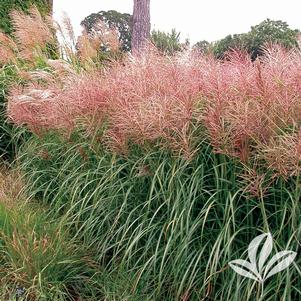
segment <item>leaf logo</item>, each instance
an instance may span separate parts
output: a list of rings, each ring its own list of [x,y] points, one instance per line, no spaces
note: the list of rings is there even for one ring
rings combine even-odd
[[[263,285],[264,281],[275,274],[287,268],[294,260],[297,254],[296,252],[290,251],[283,251],[279,252],[272,257],[268,262],[266,262],[273,249],[273,241],[271,233],[264,233],[254,238],[251,242],[248,247],[248,257],[249,261],[240,259],[234,260],[229,262],[229,266],[237,273],[242,276],[255,280]],[[261,250],[259,250],[259,246],[262,244]]]

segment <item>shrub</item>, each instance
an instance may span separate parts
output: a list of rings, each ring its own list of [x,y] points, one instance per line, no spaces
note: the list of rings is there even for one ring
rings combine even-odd
[[[182,47],[180,43],[180,33],[179,33],[174,29],[172,29],[171,33],[167,33],[157,30],[153,30],[151,34],[151,40],[155,47],[163,53],[169,55],[175,54],[174,53],[182,50]]]

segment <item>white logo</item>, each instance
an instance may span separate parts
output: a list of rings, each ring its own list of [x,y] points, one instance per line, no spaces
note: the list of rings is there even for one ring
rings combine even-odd
[[[296,252],[290,251],[281,251],[276,254],[267,262],[266,262],[268,258],[272,251],[273,245],[273,241],[271,233],[265,233],[260,235],[253,239],[249,245],[248,250],[248,255],[249,261],[239,259],[229,262],[230,267],[237,273],[245,277],[250,278],[258,282],[263,286],[264,281],[275,274],[287,268],[294,260],[297,254]],[[259,246],[264,240],[260,253],[258,252]]]

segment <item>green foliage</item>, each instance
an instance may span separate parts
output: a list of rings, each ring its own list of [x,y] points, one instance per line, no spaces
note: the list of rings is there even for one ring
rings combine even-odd
[[[0,157],[6,160],[11,161],[15,158],[18,148],[24,140],[29,135],[24,128],[18,128],[7,120],[6,111],[6,98],[8,94],[9,89],[15,84],[20,81],[17,74],[17,67],[12,65],[7,65],[0,68]]]
[[[253,60],[262,55],[263,53],[263,47],[270,43],[274,43],[279,44],[286,48],[298,47],[297,40],[298,30],[294,30],[290,29],[287,23],[282,21],[275,21],[268,19],[255,26],[251,27],[251,29],[248,33],[240,34],[228,35],[223,39],[213,44],[213,51],[214,55],[218,58],[224,58],[225,54],[229,51],[233,49],[242,49],[247,51],[251,56]]]
[[[224,58],[226,53],[234,49],[245,49],[245,34],[237,34],[233,35],[229,35],[227,36],[223,39],[217,42],[213,45],[213,53],[216,57],[220,59]]]
[[[20,82],[18,75],[18,69],[19,67],[23,68],[22,64],[19,66],[9,65],[1,66],[0,69],[0,158],[12,161],[14,158],[18,147],[22,142],[25,136],[24,137],[25,129],[18,129],[7,121],[6,112],[6,98],[8,94],[8,90],[16,83]],[[12,34],[13,30],[10,18],[10,12],[15,9],[19,9],[25,12],[33,5],[36,5],[43,15],[49,13],[49,0],[0,0],[0,29],[5,33]],[[57,57],[57,47],[55,43],[52,45],[48,45],[47,52],[51,58]]]
[[[193,48],[201,53],[206,54],[208,54],[210,51],[211,44],[207,41],[205,40],[204,40],[197,42],[193,47]]]
[[[132,15],[125,13],[120,13],[114,10],[107,11],[101,11],[97,13],[94,13],[86,17],[81,23],[81,24],[87,31],[89,33],[93,31],[99,20],[103,21],[109,27],[118,29],[120,36],[120,41],[122,45],[122,49],[125,51],[130,51],[131,47],[132,27]]]
[[[251,27],[251,31],[247,34],[246,39],[246,48],[251,55],[254,60],[258,56],[262,55],[262,48],[265,44],[270,43],[276,43],[288,48],[297,47],[297,36],[299,31],[290,29],[286,22],[279,21],[275,21],[268,19],[258,25]]]
[[[76,134],[67,141],[54,135],[50,135],[42,140],[34,138],[23,149],[19,159],[28,182],[28,190],[32,196],[50,204],[51,215],[66,221],[74,238],[78,239],[93,252],[94,260],[103,266],[104,286],[101,290],[105,300],[163,300],[167,301],[188,299],[193,301],[205,299],[221,301],[250,300],[259,300],[260,289],[253,281],[240,278],[228,267],[228,261],[243,257],[249,242],[260,233],[270,231],[277,242],[277,248],[282,249],[298,250],[298,242],[295,238],[301,235],[300,210],[300,178],[286,182],[279,179],[264,193],[264,187],[259,188],[259,197],[250,196],[239,175],[245,170],[242,165],[226,157],[212,153],[211,147],[204,141],[200,144],[198,154],[192,161],[187,161],[163,151],[154,150],[147,152],[133,146],[127,158],[112,154],[98,147],[98,143],[88,142],[80,135]],[[299,300],[301,295],[298,285],[301,274],[299,269],[292,268],[267,282],[264,292],[264,300]],[[124,281],[124,275],[128,275],[128,282]]]
[[[181,51],[182,48],[180,42],[180,33],[178,32],[174,29],[172,29],[171,33],[161,32],[163,31],[157,30],[153,30],[151,34],[151,40],[154,45],[161,51],[165,54],[170,55],[174,54],[176,52]]]
[[[4,32],[10,34],[12,33],[12,29],[10,17],[9,15],[11,11],[15,9],[19,9],[26,12],[32,5],[36,5],[42,14],[46,14],[49,13],[49,9],[50,9],[48,0],[1,0],[0,3],[0,29]]]

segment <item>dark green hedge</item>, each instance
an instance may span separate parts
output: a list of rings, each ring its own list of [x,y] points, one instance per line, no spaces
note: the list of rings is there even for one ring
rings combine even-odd
[[[24,11],[28,10],[30,6],[35,5],[36,5],[43,15],[50,11],[49,0],[0,0],[0,30],[10,34],[12,31],[12,29],[9,14],[14,9],[20,9]]]

